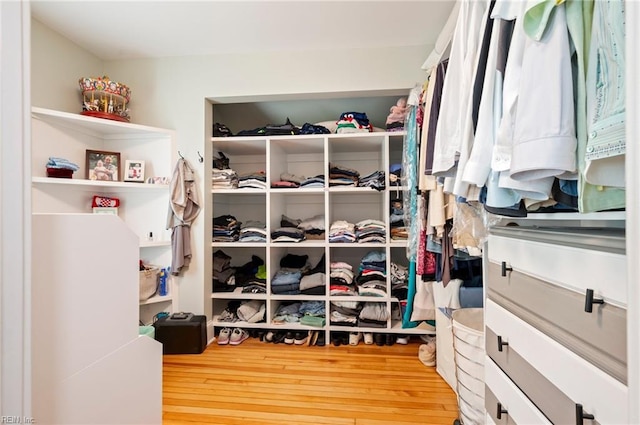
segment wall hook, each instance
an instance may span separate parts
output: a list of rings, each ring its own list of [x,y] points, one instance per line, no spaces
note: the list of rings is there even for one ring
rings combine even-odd
[[[180,151],[178,149],[178,154],[181,159],[185,159],[184,158]]]
[[[198,160],[201,164],[202,163],[204,162],[204,158],[202,156],[199,152],[198,150],[197,153],[197,154],[199,158]]]

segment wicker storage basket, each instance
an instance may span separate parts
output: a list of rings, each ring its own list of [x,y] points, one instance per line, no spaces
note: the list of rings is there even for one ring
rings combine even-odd
[[[140,283],[139,300],[144,301],[150,298],[156,294],[158,290],[159,282],[159,274],[160,268],[153,266],[147,266],[147,270],[142,270],[139,272],[140,278]]]

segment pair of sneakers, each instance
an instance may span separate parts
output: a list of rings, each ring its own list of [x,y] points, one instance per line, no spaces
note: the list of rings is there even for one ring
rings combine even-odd
[[[239,328],[233,328],[235,329],[227,328],[223,328],[220,332],[218,336],[218,345],[239,345],[244,341],[249,338],[248,332],[243,329]]]

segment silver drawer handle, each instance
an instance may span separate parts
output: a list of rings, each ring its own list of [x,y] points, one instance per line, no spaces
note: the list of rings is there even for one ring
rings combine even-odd
[[[599,298],[594,298],[594,292],[591,288],[586,290],[585,305],[585,309],[584,307],[585,312],[591,313],[593,310],[593,304],[603,304],[605,303],[603,299]]]
[[[584,419],[593,420],[595,419],[594,415],[586,413],[584,413],[582,404],[576,404],[575,408],[576,410],[576,425],[582,425],[584,420]]]
[[[505,263],[504,260],[501,264],[501,276],[506,277],[507,275],[507,271],[511,271],[514,269],[511,267],[507,267],[506,261]]]
[[[499,401],[497,404],[497,411],[496,416],[499,421],[500,419],[501,421],[503,413],[505,415],[509,414],[507,410],[503,408],[502,404]]]

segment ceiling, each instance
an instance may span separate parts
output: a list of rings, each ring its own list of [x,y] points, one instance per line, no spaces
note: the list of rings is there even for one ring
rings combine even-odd
[[[288,51],[299,51],[434,45],[456,1],[362,1],[354,0],[332,1],[293,1],[241,1],[151,1],[31,0],[31,10],[34,18],[104,60],[201,55]]]

